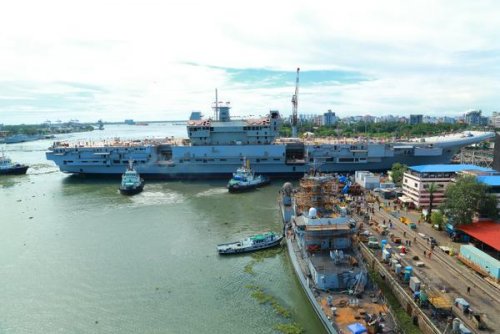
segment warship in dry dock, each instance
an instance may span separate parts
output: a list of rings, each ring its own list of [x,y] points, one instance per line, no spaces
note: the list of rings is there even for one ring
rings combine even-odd
[[[403,141],[379,141],[351,139],[338,140],[322,139],[297,139],[298,69],[296,87],[292,100],[293,107],[292,124],[292,138],[283,138],[278,135],[283,121],[278,110],[271,110],[267,116],[257,119],[247,119],[237,120],[231,119],[229,103],[219,103],[217,96],[214,106],[214,118],[199,119],[199,113],[194,112],[187,124],[188,139],[177,139],[170,137],[153,140],[137,140],[129,141],[117,139],[99,143],[93,142],[55,142],[46,153],[47,159],[54,161],[61,171],[67,173],[97,175],[121,175],[130,160],[134,161],[136,170],[144,177],[154,177],[170,179],[191,179],[224,178],[230,177],[246,158],[250,162],[255,173],[268,177],[299,178],[307,172],[313,160],[319,164],[322,172],[353,172],[357,170],[389,170],[394,162],[410,165],[416,165],[449,163],[453,156],[463,147],[494,137],[494,132],[469,132],[445,136],[429,137]]]
[[[353,333],[364,330],[370,333],[390,332],[395,329],[395,323],[380,291],[371,281],[361,256],[353,244],[353,237],[357,231],[357,223],[350,215],[344,200],[349,194],[349,181],[346,177],[339,178],[332,175],[322,175],[311,173],[300,180],[300,186],[295,190],[290,183],[285,183],[280,191],[279,204],[283,219],[289,255],[298,278],[310,302],[328,333]]]

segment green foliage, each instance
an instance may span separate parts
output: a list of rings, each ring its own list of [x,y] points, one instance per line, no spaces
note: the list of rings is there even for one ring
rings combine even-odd
[[[21,134],[30,135],[42,135],[56,133],[78,132],[93,131],[93,126],[89,124],[80,124],[76,127],[71,128],[67,128],[51,127],[47,124],[23,124],[19,125],[4,125],[1,129],[1,131],[7,131],[11,135]]]
[[[432,217],[431,216],[433,208],[434,200],[434,194],[437,190],[437,186],[436,183],[432,182],[433,183],[430,183],[428,188],[427,190],[429,194],[429,213],[427,216],[428,222],[430,221]]]
[[[274,329],[282,333],[287,334],[300,334],[304,332],[303,330],[298,324],[294,323],[289,323],[291,324],[279,324],[274,326]]]
[[[444,217],[442,213],[438,211],[435,211],[430,215],[430,219],[433,225],[437,225],[439,226],[439,230],[442,230],[443,225],[444,221]]]
[[[495,220],[498,216],[498,211],[496,207],[497,203],[495,196],[488,193],[488,186],[478,182],[474,176],[466,175],[458,178],[454,184],[450,184],[446,190],[445,195],[445,200],[442,205],[443,211],[446,212],[447,216],[452,218],[454,224],[471,224],[475,214],[483,215]]]
[[[381,122],[377,123],[360,121],[362,122],[348,123],[341,122],[333,126],[316,126],[311,123],[303,123],[298,125],[298,135],[308,131],[314,132],[317,137],[338,136],[348,137],[365,136],[373,138],[410,137],[414,137],[444,134],[442,133],[462,131],[466,129],[467,125],[463,124],[431,124],[425,123],[413,125],[397,122]],[[287,136],[291,135],[291,125],[285,124],[281,127],[280,136]]]
[[[259,302],[259,304],[270,304],[271,306],[277,314],[285,318],[290,318],[290,311],[281,305],[275,297],[269,294],[265,293],[263,289],[257,286],[253,285],[248,285],[245,287],[252,291],[251,296]]]
[[[408,166],[398,163],[394,163],[391,169],[391,176],[394,183],[400,186],[403,179],[403,174],[408,170]]]

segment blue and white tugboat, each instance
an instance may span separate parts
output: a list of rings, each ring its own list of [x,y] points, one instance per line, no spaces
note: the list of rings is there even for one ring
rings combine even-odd
[[[283,238],[283,235],[280,235],[274,232],[266,232],[266,233],[254,235],[239,241],[217,245],[218,253],[222,255],[231,254],[246,253],[278,246]]]
[[[139,193],[143,190],[144,185],[144,181],[133,167],[132,161],[129,161],[129,165],[128,168],[122,176],[121,185],[119,189],[121,194],[126,195],[133,195]]]
[[[255,175],[249,164],[249,160],[244,160],[246,161],[243,166],[239,167],[232,177],[228,183],[227,187],[230,193],[242,192],[255,189],[262,186],[266,185],[270,183],[270,178],[262,175]]]
[[[0,175],[4,174],[11,175],[19,175],[26,174],[27,170],[29,166],[23,164],[17,163],[13,163],[10,158],[6,157],[2,151],[2,156],[0,156]]]

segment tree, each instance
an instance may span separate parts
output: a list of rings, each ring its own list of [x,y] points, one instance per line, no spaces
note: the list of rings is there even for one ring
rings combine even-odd
[[[397,185],[401,185],[401,184],[403,177],[404,171],[405,173],[408,169],[408,166],[398,163],[394,163],[392,166],[391,171],[391,175],[392,179]]]
[[[484,184],[478,182],[474,176],[468,175],[458,177],[455,183],[448,186],[445,193],[445,200],[442,205],[443,210],[447,216],[452,218],[453,224],[471,224],[473,217],[477,214],[485,216],[492,219],[498,218],[497,202],[495,196],[488,193],[488,187]]]
[[[444,221],[444,217],[442,213],[438,211],[436,211],[429,215],[431,217],[430,220],[433,225],[438,225],[438,229],[441,230],[442,230]]]
[[[433,208],[434,200],[434,194],[437,190],[437,186],[436,183],[432,182],[431,184],[430,182],[428,189],[427,189],[429,193],[429,211],[427,217],[427,221],[430,222]]]

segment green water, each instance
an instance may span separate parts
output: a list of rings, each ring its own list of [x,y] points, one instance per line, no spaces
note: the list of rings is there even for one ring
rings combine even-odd
[[[296,322],[307,333],[323,333],[322,328],[295,277],[285,249],[261,254],[257,259],[251,255],[226,257],[217,256],[215,247],[217,243],[232,241],[251,234],[268,230],[280,231],[281,227],[276,198],[281,181],[255,192],[243,194],[229,194],[224,187],[225,182],[147,182],[144,192],[132,197],[121,196],[117,190],[119,181],[73,177],[61,173],[43,157],[48,141],[3,146],[7,154],[16,160],[29,163],[33,166],[25,176],[3,176],[0,181],[0,333],[276,333],[276,325]],[[290,312],[289,318],[279,315],[270,303],[261,304],[252,294],[251,286],[257,286]],[[121,127],[105,132],[109,134],[120,133]]]

